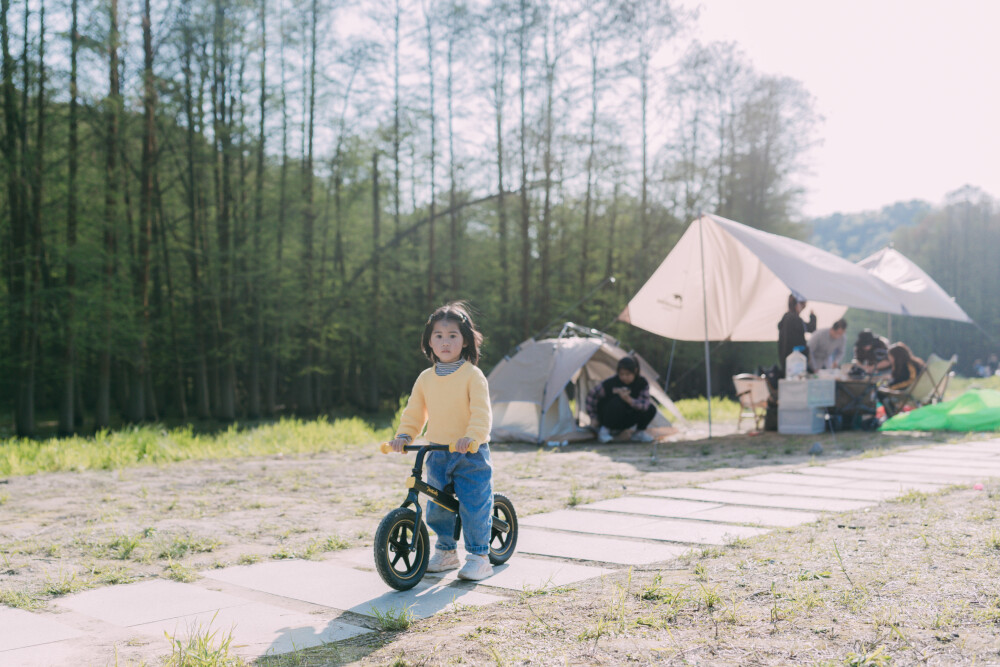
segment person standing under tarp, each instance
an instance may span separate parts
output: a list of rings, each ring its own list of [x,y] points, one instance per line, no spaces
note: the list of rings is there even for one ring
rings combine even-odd
[[[810,311],[808,324],[801,319],[801,312],[805,309],[806,302],[805,298],[798,297],[793,293],[788,296],[788,309],[778,324],[779,335],[778,342],[779,363],[781,370],[781,377],[785,377],[785,369],[786,359],[796,346],[806,348],[805,332],[813,333],[818,325],[815,313]]]
[[[809,362],[814,370],[839,368],[846,346],[845,334],[847,327],[847,321],[843,318],[836,321],[831,328],[816,331],[810,338],[808,342]]]

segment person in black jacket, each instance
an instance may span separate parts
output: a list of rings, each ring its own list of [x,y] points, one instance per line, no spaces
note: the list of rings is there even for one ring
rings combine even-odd
[[[817,326],[816,314],[810,311],[808,324],[801,319],[801,313],[806,305],[806,300],[791,293],[788,298],[788,309],[778,324],[779,335],[778,342],[779,363],[781,370],[781,377],[785,376],[785,365],[787,356],[798,346],[806,347],[805,332],[813,333]]]
[[[589,392],[586,402],[586,410],[590,417],[592,428],[596,429],[599,441],[603,443],[611,441],[616,434],[631,428],[635,429],[631,440],[638,442],[651,442],[655,440],[645,430],[656,415],[656,409],[649,392],[649,383],[640,375],[638,362],[633,357],[624,357],[618,362],[616,375],[609,378],[598,384]]]

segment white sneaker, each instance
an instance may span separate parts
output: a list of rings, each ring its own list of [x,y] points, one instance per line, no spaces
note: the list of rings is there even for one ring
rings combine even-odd
[[[475,555],[469,554],[466,558],[466,563],[459,571],[457,575],[459,579],[474,581],[485,579],[493,574],[493,567],[489,560],[487,555]]]
[[[635,442],[650,443],[654,441],[654,438],[648,433],[644,430],[635,431],[631,437],[631,441]]]
[[[429,561],[426,572],[442,572],[452,570],[459,567],[459,560],[455,550],[445,550],[437,549]]]
[[[601,426],[598,432],[597,436],[598,440],[602,443],[607,443],[611,441],[613,437],[608,428],[604,426]]]

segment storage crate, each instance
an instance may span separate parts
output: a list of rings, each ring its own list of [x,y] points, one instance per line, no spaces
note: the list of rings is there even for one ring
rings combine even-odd
[[[778,400],[779,406],[798,410],[808,408],[831,407],[836,404],[836,380],[830,379],[816,379],[796,380],[780,379],[779,384],[779,393]]]
[[[790,409],[779,404],[778,415],[778,432],[784,434],[816,434],[824,432],[826,428],[826,410],[814,408],[796,409]]]

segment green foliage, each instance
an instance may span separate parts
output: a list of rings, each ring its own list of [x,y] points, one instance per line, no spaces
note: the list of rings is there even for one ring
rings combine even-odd
[[[812,244],[853,261],[857,261],[872,254],[890,243],[896,230],[915,227],[932,209],[929,203],[917,200],[886,205],[877,211],[868,211],[848,214],[840,213],[812,220]]]
[[[145,464],[159,464],[192,459],[221,459],[284,453],[292,454],[337,451],[368,444],[389,437],[390,429],[376,429],[359,418],[338,419],[332,422],[320,417],[316,420],[283,419],[275,423],[246,428],[235,425],[219,434],[195,434],[191,427],[168,430],[155,426],[132,427],[121,431],[103,431],[94,437],[51,438],[43,441],[14,438],[0,442],[0,476],[15,476],[46,472],[100,469],[116,469]]]

